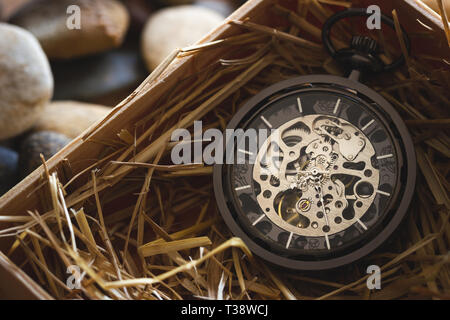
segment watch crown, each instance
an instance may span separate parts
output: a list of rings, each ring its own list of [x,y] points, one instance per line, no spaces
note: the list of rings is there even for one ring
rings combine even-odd
[[[358,51],[365,53],[375,54],[377,52],[378,48],[378,43],[373,39],[367,36],[363,36],[359,35],[357,36],[353,36],[351,42],[351,48],[352,48]]]

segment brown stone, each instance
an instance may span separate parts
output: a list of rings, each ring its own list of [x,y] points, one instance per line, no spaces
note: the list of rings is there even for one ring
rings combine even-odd
[[[124,5],[118,1],[114,0],[81,0],[77,1],[69,0],[39,0],[31,3],[25,7],[12,17],[11,22],[20,26],[28,30],[35,35],[40,42],[45,52],[49,58],[72,58],[105,51],[119,46],[122,42],[128,28],[129,20],[129,15]],[[77,5],[80,9],[80,29],[69,29],[67,24],[73,14],[72,12],[67,13],[67,8],[72,5]]]
[[[181,6],[171,7],[160,10],[151,16],[147,22],[142,35],[142,50],[143,56],[149,70],[152,70],[160,63],[174,50],[178,48],[182,48],[195,43],[206,35],[210,31],[221,24],[224,17],[213,10],[202,7],[189,5]]]
[[[72,139],[76,137],[93,124],[107,115],[111,110],[111,108],[99,105],[72,101],[57,101],[49,104],[44,107],[37,121],[33,128],[33,131],[53,131],[64,135]]]

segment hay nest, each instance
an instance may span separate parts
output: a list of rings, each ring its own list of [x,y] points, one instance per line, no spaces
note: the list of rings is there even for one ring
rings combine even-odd
[[[373,78],[368,85],[374,88],[392,104],[403,117],[413,136],[417,153],[419,174],[415,196],[408,217],[396,237],[390,243],[361,261],[332,272],[308,273],[288,273],[269,267],[250,252],[241,240],[232,236],[219,215],[212,190],[212,167],[200,165],[170,165],[171,133],[175,128],[192,128],[193,121],[202,119],[207,128],[225,129],[227,122],[249,97],[275,82],[299,75],[319,73],[342,75],[341,71],[323,50],[320,41],[320,29],[316,26],[333,13],[324,1],[299,1],[296,10],[276,4],[267,9],[274,18],[269,25],[245,21],[229,21],[242,31],[237,35],[177,51],[152,74],[149,81],[156,80],[165,68],[177,57],[226,46],[228,55],[178,82],[155,106],[149,106],[148,116],[135,123],[134,128],[123,128],[112,141],[94,141],[103,149],[103,156],[77,174],[63,179],[47,169],[39,189],[41,201],[50,209],[46,212],[17,212],[15,216],[0,216],[1,221],[9,224],[0,231],[0,237],[15,237],[14,243],[6,254],[55,298],[106,299],[325,299],[450,298],[449,246],[450,242],[449,162],[449,72],[434,66],[439,59],[432,56],[406,55],[406,66],[390,75]],[[401,29],[389,36],[375,35],[383,43],[386,61],[403,49]],[[366,285],[366,266],[372,264],[381,266],[383,290],[370,291]],[[68,266],[80,267],[81,288],[73,290],[66,283]],[[342,23],[335,37],[336,43],[348,43],[353,25]],[[334,5],[349,7],[351,3],[333,0]],[[393,17],[397,23],[402,19],[393,11]]]

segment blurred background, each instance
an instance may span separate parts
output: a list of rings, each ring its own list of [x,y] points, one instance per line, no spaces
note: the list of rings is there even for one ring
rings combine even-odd
[[[153,43],[151,38],[147,40],[155,48],[149,47],[148,55],[152,56],[152,50],[159,53],[165,49],[169,51],[194,39],[199,40],[195,36],[183,41],[178,34],[182,32],[186,39],[192,33],[202,34],[230,14],[245,1],[241,0],[124,0],[91,0],[87,1],[73,0],[69,1],[61,0],[0,0],[1,13],[2,20],[25,28],[35,35],[41,43],[44,42],[44,50],[51,63],[51,67],[55,82],[53,100],[75,99],[81,101],[114,106],[130,93],[151,71],[151,63],[147,69],[144,61],[159,58],[155,57],[146,58],[142,46],[143,29],[150,18],[156,19],[156,25],[152,25],[147,35],[157,37],[158,33],[164,33],[167,37],[165,42]],[[79,32],[79,36],[86,38],[69,42],[63,37],[69,30],[57,30],[58,27],[63,28],[70,16],[65,10],[69,5],[78,3],[81,9],[81,31],[86,27],[92,29],[85,32]],[[123,31],[124,37],[108,46],[96,48],[90,44],[95,41],[100,44],[102,35],[97,34],[93,31],[97,24],[115,24],[118,39]],[[104,4],[103,13],[97,16],[104,21],[92,22],[93,17],[82,17],[89,14],[83,11],[102,7],[98,4]],[[127,18],[118,18],[122,9],[126,11]],[[79,50],[82,45],[89,46],[91,50]],[[60,53],[63,49],[74,54]],[[120,2],[123,7],[113,5]],[[45,28],[54,28],[55,30],[42,30]],[[59,53],[53,48],[61,48]],[[85,35],[92,33],[91,38]],[[55,6],[55,11],[49,8]],[[171,48],[159,48],[163,46]],[[158,55],[154,51],[153,56]],[[189,24],[190,19],[193,23]]]
[[[97,120],[103,117],[117,104],[131,93],[165,57],[175,49],[193,44],[218,25],[245,1],[238,0],[40,0],[0,0],[0,196],[41,164],[40,153],[48,159]]]
[[[157,65],[175,49],[191,45],[222,23],[224,19],[246,1],[240,0],[0,0],[0,196],[7,191],[41,164],[40,153],[48,159],[97,120],[102,118],[117,104],[130,94],[150,73]],[[438,13],[439,9],[436,0],[420,0]],[[445,9],[450,17],[450,0],[444,0]],[[329,0],[316,0],[327,3],[334,2]]]

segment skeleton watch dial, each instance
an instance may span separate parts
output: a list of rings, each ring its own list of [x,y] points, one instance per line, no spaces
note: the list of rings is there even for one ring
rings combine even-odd
[[[377,247],[395,230],[404,214],[411,198],[415,176],[415,160],[410,137],[398,115],[388,103],[372,90],[356,82],[343,78],[331,76],[305,76],[279,83],[263,91],[248,102],[233,118],[228,129],[256,130],[257,135],[243,135],[226,143],[226,153],[233,149],[234,163],[215,165],[214,174],[215,190],[218,206],[226,222],[233,232],[244,240],[253,252],[271,262],[289,268],[306,270],[331,268],[351,262],[363,256]],[[237,160],[240,155],[244,161]]]
[[[264,142],[258,153],[252,174],[252,182],[258,206],[265,209],[265,214],[270,221],[290,233],[291,242],[297,236],[324,238],[326,249],[331,249],[330,238],[334,239],[336,235],[348,229],[357,222],[360,228],[367,229],[366,224],[360,220],[373,204],[379,190],[380,172],[373,160],[377,160],[376,152],[370,138],[361,130],[343,118],[324,114],[311,114],[298,117],[286,122]],[[395,177],[396,165],[391,152],[385,156],[391,163],[392,172],[386,174]],[[332,95],[328,97],[323,96],[316,101],[317,108],[333,99]],[[392,190],[393,179],[386,179],[385,189]],[[344,243],[341,239],[332,244],[339,246]],[[345,105],[344,98],[338,98],[339,104]],[[390,148],[391,143],[387,140],[385,148]],[[286,243],[287,249],[295,243]],[[389,192],[383,192],[388,197]]]

